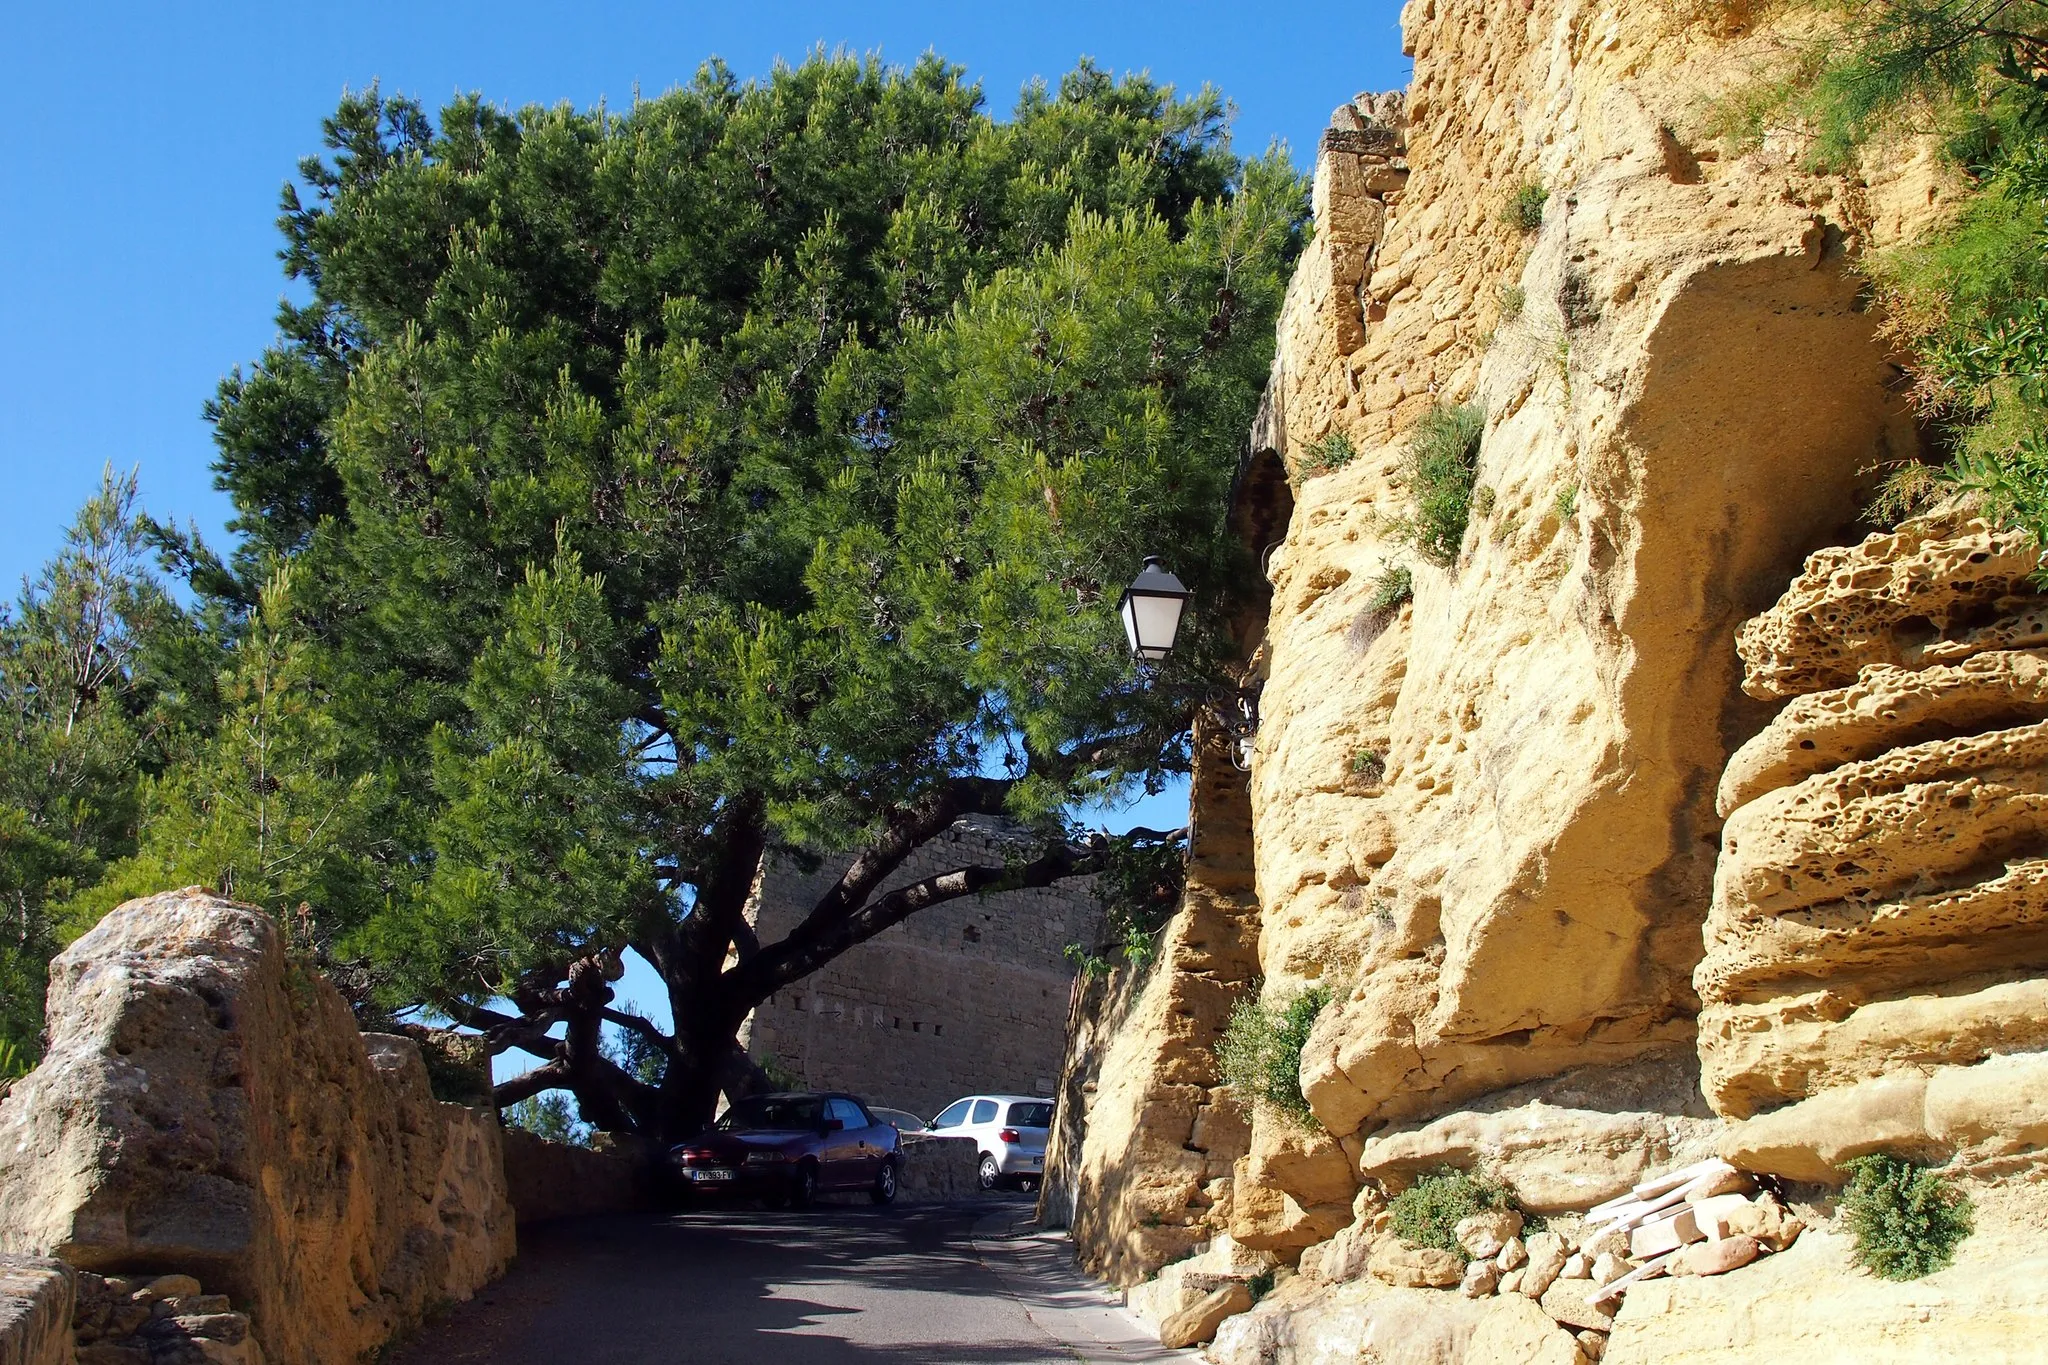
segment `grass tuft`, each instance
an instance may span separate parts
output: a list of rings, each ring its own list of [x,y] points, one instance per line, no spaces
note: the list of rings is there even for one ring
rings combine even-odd
[[[1356,458],[1357,452],[1348,435],[1342,432],[1332,432],[1318,441],[1309,443],[1304,449],[1300,464],[1304,474],[1311,475],[1340,469]]]
[[[1892,1280],[1914,1280],[1952,1264],[1955,1247],[1974,1230],[1973,1206],[1967,1196],[1936,1170],[1881,1153],[1848,1161],[1841,1167],[1851,1176],[1838,1205],[1856,1239],[1855,1260],[1879,1277]]]

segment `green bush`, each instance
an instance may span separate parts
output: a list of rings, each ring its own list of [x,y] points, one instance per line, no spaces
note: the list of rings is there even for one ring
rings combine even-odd
[[[1504,285],[1500,287],[1498,297],[1500,322],[1507,323],[1514,321],[1524,312],[1526,305],[1526,291],[1522,285]]]
[[[1384,779],[1386,768],[1385,756],[1377,750],[1363,749],[1352,754],[1350,765],[1351,772],[1371,782],[1377,783]]]
[[[1356,458],[1357,452],[1349,437],[1341,432],[1332,432],[1323,438],[1305,446],[1301,460],[1303,473],[1314,474],[1341,468]]]
[[[1854,1159],[1841,1166],[1851,1176],[1838,1205],[1856,1239],[1855,1260],[1883,1279],[1902,1280],[1917,1279],[1951,1264],[1955,1247],[1974,1230],[1972,1202],[1938,1171],[1898,1158],[1880,1154]]]
[[[1533,232],[1541,227],[1548,190],[1534,179],[1524,181],[1516,187],[1503,211],[1503,221],[1520,231]]]
[[[1438,406],[1425,415],[1411,434],[1407,451],[1406,474],[1414,514],[1406,529],[1415,548],[1432,561],[1447,566],[1455,562],[1471,514],[1477,461],[1485,424],[1485,414],[1477,404],[1450,407]]]
[[[1300,1088],[1300,1056],[1316,1017],[1331,999],[1329,991],[1317,986],[1277,1006],[1267,1006],[1255,999],[1238,1003],[1216,1051],[1223,1078],[1243,1101],[1264,1106],[1303,1122],[1313,1117]]]
[[[1388,615],[1413,598],[1413,570],[1406,565],[1388,565],[1372,580],[1371,589],[1363,608],[1366,612]]]
[[[1554,499],[1554,508],[1560,521],[1569,521],[1576,515],[1578,490],[1577,484],[1570,484],[1559,490]]]
[[[1510,1209],[1514,1204],[1506,1186],[1483,1175],[1445,1168],[1420,1177],[1413,1186],[1390,1199],[1387,1207],[1393,1232],[1409,1243],[1465,1255],[1455,1236],[1455,1227],[1460,1220],[1483,1211]]]

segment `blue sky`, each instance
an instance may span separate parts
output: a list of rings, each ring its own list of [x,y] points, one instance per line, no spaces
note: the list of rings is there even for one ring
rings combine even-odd
[[[0,266],[0,600],[45,559],[104,464],[139,465],[145,506],[220,540],[229,508],[211,485],[211,444],[199,410],[223,374],[267,345],[284,282],[275,257],[277,193],[301,156],[319,152],[319,122],[346,88],[378,81],[436,107],[457,91],[478,90],[497,104],[626,102],[686,80],[712,54],[748,77],[824,43],[909,62],[929,48],[966,67],[1000,114],[1033,75],[1055,79],[1085,53],[1115,70],[1145,69],[1188,90],[1210,81],[1237,105],[1236,145],[1251,153],[1283,138],[1305,169],[1329,110],[1358,91],[1405,85],[1395,0],[1256,5],[1211,3],[605,3],[386,4],[98,3],[0,5]],[[1185,814],[1184,790],[1110,822],[1173,825]]]

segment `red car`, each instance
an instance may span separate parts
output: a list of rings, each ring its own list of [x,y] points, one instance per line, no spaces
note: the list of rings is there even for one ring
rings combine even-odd
[[[866,1190],[875,1204],[888,1204],[895,1199],[900,1158],[897,1129],[876,1119],[857,1097],[835,1093],[780,1093],[748,1097],[733,1104],[705,1133],[670,1150],[671,1169],[687,1192],[759,1197],[772,1207],[805,1207],[823,1190]]]

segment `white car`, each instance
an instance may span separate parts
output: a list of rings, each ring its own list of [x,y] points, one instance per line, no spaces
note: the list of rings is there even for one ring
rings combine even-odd
[[[1006,1185],[1035,1185],[1043,1176],[1045,1147],[1053,1111],[1052,1099],[1014,1095],[976,1095],[957,1100],[931,1121],[930,1132],[947,1137],[972,1136],[980,1146],[979,1184],[986,1191]]]

